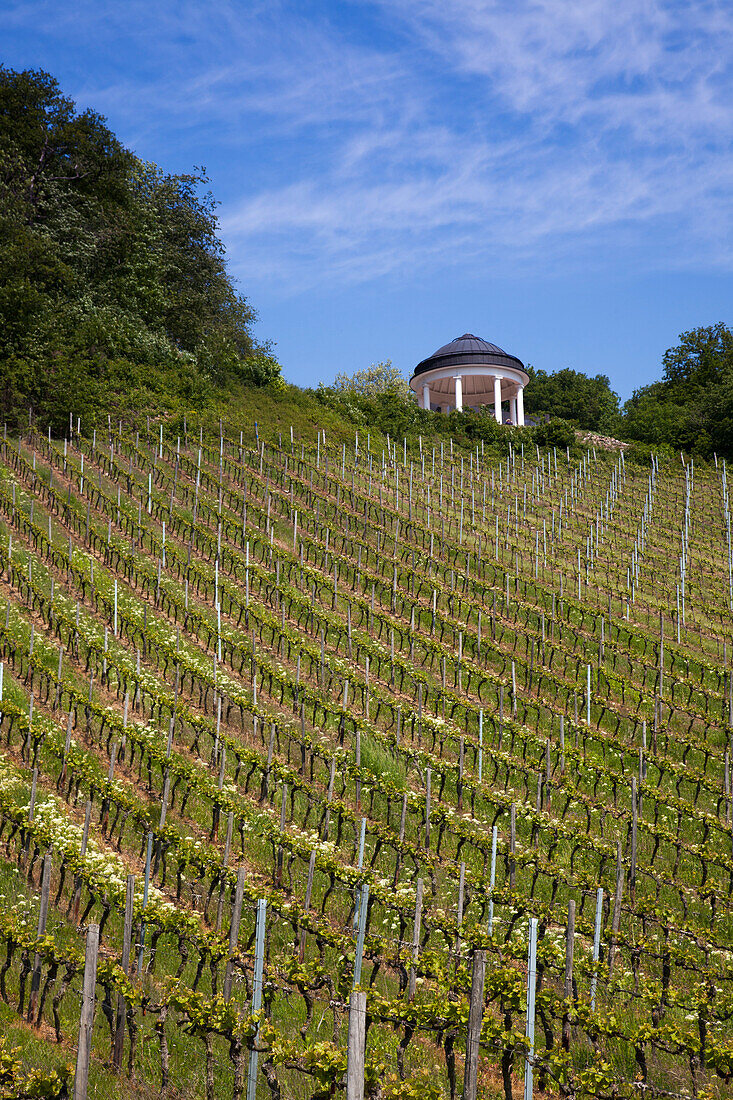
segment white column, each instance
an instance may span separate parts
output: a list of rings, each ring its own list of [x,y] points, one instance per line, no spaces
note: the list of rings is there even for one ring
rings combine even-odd
[[[517,400],[516,395],[510,399],[510,417],[513,425],[517,425]]]
[[[517,393],[517,422],[518,426],[524,426],[525,422],[524,415],[523,392],[523,387],[519,386]]]
[[[429,384],[425,383],[422,388],[423,409],[429,411],[430,409],[430,393]]]
[[[501,380],[499,376],[494,376],[494,412],[496,421],[501,424],[502,420],[501,395]]]
[[[454,376],[455,386],[455,407],[457,411],[462,411],[463,405],[462,383],[460,375]]]

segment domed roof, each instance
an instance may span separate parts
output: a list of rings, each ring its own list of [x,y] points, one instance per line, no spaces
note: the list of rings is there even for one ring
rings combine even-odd
[[[431,369],[454,366],[487,364],[517,368],[524,371],[524,364],[516,357],[509,354],[499,347],[472,334],[466,333],[440,348],[429,357],[419,363],[415,369],[413,377]]]

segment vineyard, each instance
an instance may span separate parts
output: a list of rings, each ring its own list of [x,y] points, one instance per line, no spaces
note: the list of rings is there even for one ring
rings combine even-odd
[[[171,435],[158,425],[88,431],[73,419],[65,440],[34,430],[0,440],[0,1050],[0,1095],[32,1097],[317,1098],[599,1097],[728,1097],[733,1079],[733,674],[731,512],[724,462],[696,468],[681,456],[641,466],[618,452],[544,450],[518,442],[501,455],[435,441],[361,437],[335,443],[315,426],[308,440],[239,426]]]

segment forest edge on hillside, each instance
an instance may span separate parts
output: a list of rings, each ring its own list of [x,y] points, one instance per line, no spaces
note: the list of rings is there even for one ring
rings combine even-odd
[[[541,445],[574,447],[577,429],[632,442],[631,456],[648,457],[649,448],[689,451],[704,458],[733,455],[733,332],[723,323],[682,333],[679,344],[664,353],[662,380],[636,390],[622,408],[607,375],[590,376],[569,368],[552,373],[530,366],[524,407],[539,427],[519,430],[495,424],[491,411],[436,414],[418,409],[401,376],[389,363],[338,376],[333,385],[306,391],[285,383],[271,344],[258,342],[251,331],[257,313],[229,277],[213,199],[204,169],[171,176],[124,147],[95,111],[78,112],[51,75],[41,71],[16,72],[0,66],[0,414],[9,431],[33,421],[62,435],[73,415],[86,433],[110,419],[132,423],[144,415],[165,420],[171,433],[186,420],[212,428],[222,416],[275,431],[316,416],[338,438],[361,428],[396,438],[425,434],[482,441],[502,453],[520,436]]]

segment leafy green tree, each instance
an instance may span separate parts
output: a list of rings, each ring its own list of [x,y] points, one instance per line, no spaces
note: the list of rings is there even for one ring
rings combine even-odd
[[[539,424],[533,431],[533,439],[539,446],[567,448],[576,446],[576,430],[570,422],[561,418],[552,418],[547,422]]]
[[[338,392],[362,395],[390,394],[406,401],[415,401],[414,394],[410,389],[407,381],[398,369],[392,366],[391,359],[371,365],[369,368],[358,370],[351,376],[344,373],[337,373],[332,388]]]
[[[722,321],[710,327],[702,327],[680,334],[680,344],[666,351],[663,358],[663,381],[672,387],[675,400],[680,396],[695,398],[724,382],[733,372],[733,333]]]
[[[550,373],[528,366],[527,370],[530,380],[524,394],[525,411],[531,415],[544,415],[571,421],[581,429],[612,433],[617,426],[619,409],[619,398],[611,389],[608,377],[601,374],[591,377],[569,368]]]
[[[256,386],[271,386],[279,390],[284,390],[284,383],[282,378],[280,365],[270,348],[266,345],[255,349],[250,355],[240,361],[237,367],[237,373],[241,380]]]
[[[665,444],[676,449],[688,450],[709,457],[714,451],[724,455],[733,455],[733,333],[724,323],[698,328],[681,334],[679,344],[666,352],[663,358],[663,380],[636,390],[624,406],[623,431],[627,438],[655,445]]]
[[[78,112],[49,73],[16,72],[0,66],[0,412],[9,423],[26,417],[31,406],[41,423],[66,424],[70,410],[89,423],[108,408],[133,412],[154,406],[173,408],[181,401],[201,403],[232,382],[260,385],[277,384],[281,370],[269,346],[260,346],[252,335],[253,309],[235,289],[227,272],[213,201],[203,169],[179,176],[165,174],[156,165],[143,163],[120,143],[101,116],[91,111]]]

